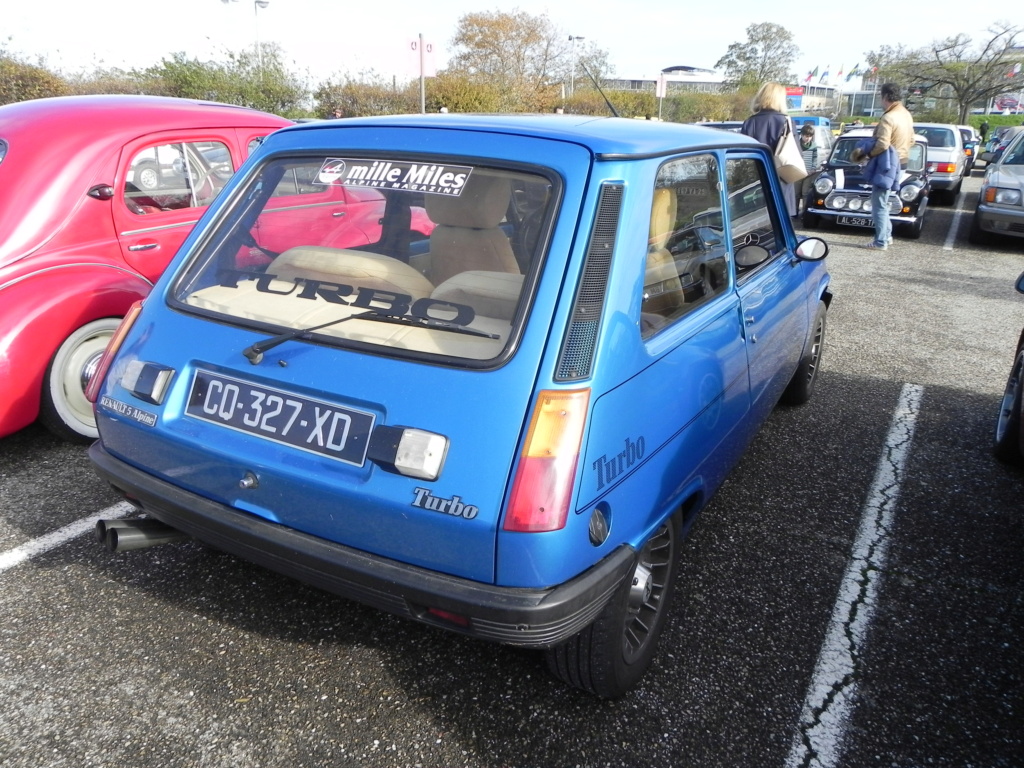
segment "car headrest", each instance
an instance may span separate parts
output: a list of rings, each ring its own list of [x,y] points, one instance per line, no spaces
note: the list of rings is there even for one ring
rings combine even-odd
[[[465,187],[458,197],[433,194],[426,194],[425,199],[425,208],[429,217],[435,224],[476,229],[497,228],[507,211],[511,195],[511,189],[508,179],[496,176],[486,175],[477,171],[470,175]]]

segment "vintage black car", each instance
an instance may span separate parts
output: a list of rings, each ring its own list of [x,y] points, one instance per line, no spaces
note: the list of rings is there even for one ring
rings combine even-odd
[[[873,227],[870,198],[871,187],[863,175],[863,165],[849,159],[860,141],[872,136],[872,128],[850,130],[839,136],[829,157],[806,200],[802,221],[805,228],[814,228],[825,222],[869,228]],[[926,164],[928,141],[918,135],[909,155],[907,169],[901,172],[899,193],[890,196],[890,212],[894,233],[914,239],[918,238],[922,232],[931,189]]]

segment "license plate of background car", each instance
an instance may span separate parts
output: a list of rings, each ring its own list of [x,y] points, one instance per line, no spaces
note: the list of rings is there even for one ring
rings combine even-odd
[[[867,227],[873,226],[873,221],[871,218],[861,217],[839,216],[837,220],[839,224]]]
[[[364,465],[370,435],[375,421],[375,415],[325,401],[313,399],[239,379],[196,369],[185,411],[187,415],[245,433],[359,466]]]

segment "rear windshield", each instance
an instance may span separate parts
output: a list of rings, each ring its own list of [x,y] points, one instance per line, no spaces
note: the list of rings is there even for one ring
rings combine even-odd
[[[526,312],[526,301],[556,197],[555,181],[537,173],[458,162],[401,158],[324,155],[270,160],[234,197],[219,227],[196,253],[175,285],[173,300],[192,310],[277,334],[305,328],[304,337],[322,343],[366,347],[371,351],[487,362],[502,356]]]

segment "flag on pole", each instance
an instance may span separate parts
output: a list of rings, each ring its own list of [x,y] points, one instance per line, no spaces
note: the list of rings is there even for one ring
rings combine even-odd
[[[809,71],[805,79],[805,83],[810,83],[810,82],[813,77],[813,72]]]
[[[837,80],[842,78],[843,77],[844,69],[844,65],[841,65],[838,71],[836,76]]]
[[[862,74],[859,65],[859,61],[850,71],[846,77],[847,82],[856,76]]]
[[[819,83],[823,83],[828,80],[829,76],[829,69],[830,65],[827,65],[824,71],[823,71],[819,80]]]

